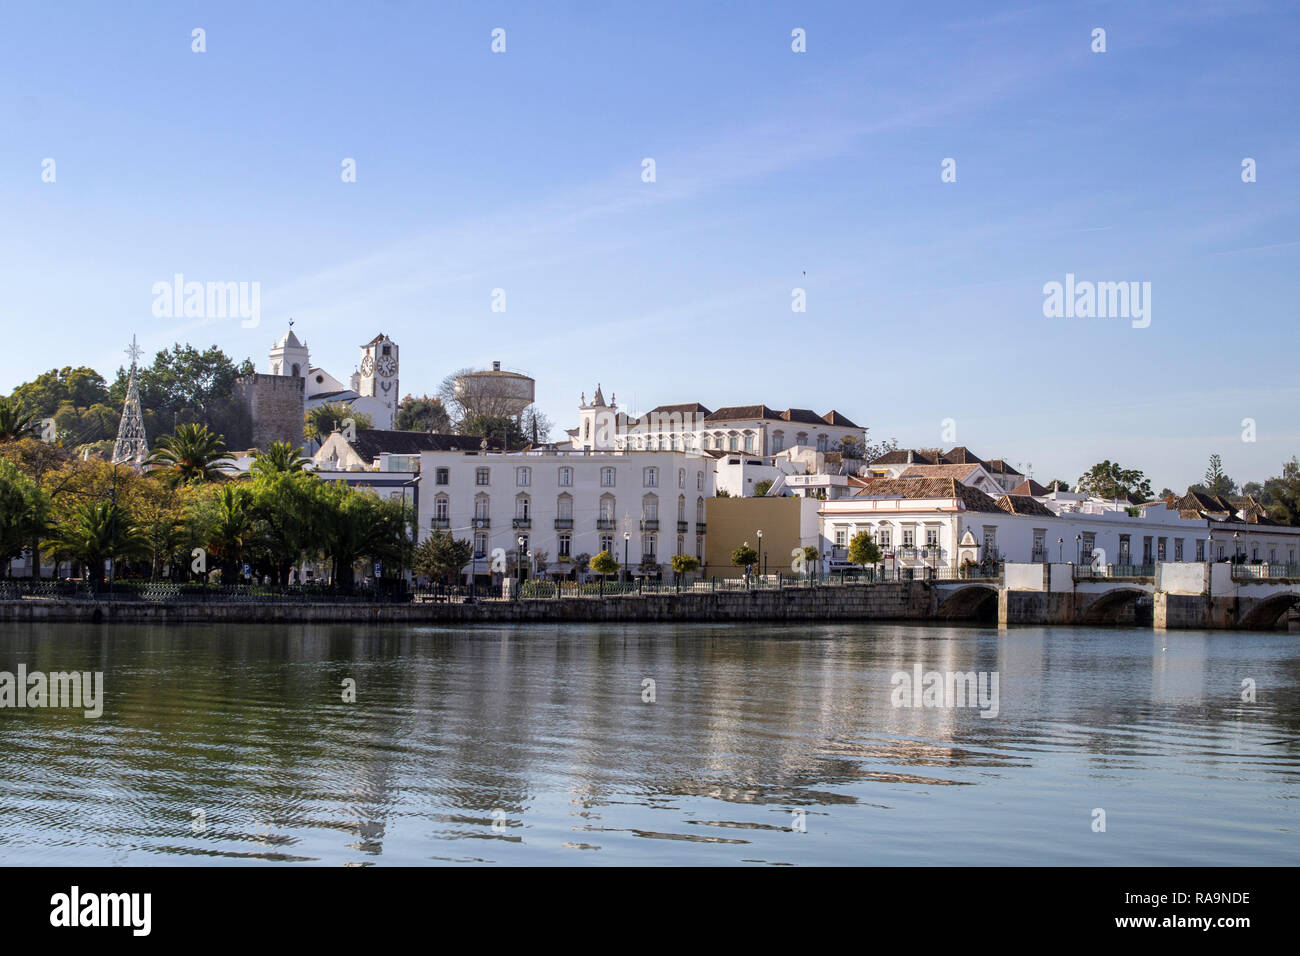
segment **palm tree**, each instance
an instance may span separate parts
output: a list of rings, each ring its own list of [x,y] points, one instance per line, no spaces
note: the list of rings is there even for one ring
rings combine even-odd
[[[238,580],[238,568],[253,542],[256,529],[250,494],[247,488],[227,484],[221,490],[217,499],[216,522],[210,529],[207,548],[220,562],[222,585],[228,585]]]
[[[33,414],[28,412],[14,399],[0,397],[0,442],[11,442],[27,437],[34,437],[38,432],[40,425],[39,419]]]
[[[288,442],[273,441],[265,452],[259,452],[254,457],[252,472],[259,474],[271,474],[303,471],[310,460],[303,455],[304,449],[300,446],[295,448]]]
[[[161,437],[147,463],[157,470],[160,477],[175,484],[203,483],[217,481],[228,476],[227,466],[232,457],[226,453],[224,439],[201,424],[184,424],[177,426],[173,435]]]
[[[105,562],[110,559],[128,559],[149,554],[149,543],[131,521],[129,514],[119,506],[109,503],[88,503],[78,507],[55,530],[46,547],[57,557],[85,563],[88,579],[97,585],[103,581]]]

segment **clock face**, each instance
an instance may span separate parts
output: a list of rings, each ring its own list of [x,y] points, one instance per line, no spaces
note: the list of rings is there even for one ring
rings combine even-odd
[[[363,376],[369,377],[373,373],[374,363],[372,356],[366,354],[362,360],[360,369]]]
[[[380,375],[386,377],[391,377],[396,371],[396,361],[390,356],[382,356],[377,363],[377,369]]]

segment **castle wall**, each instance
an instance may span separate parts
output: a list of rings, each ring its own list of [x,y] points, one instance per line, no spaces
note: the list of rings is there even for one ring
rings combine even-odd
[[[237,390],[252,420],[252,446],[265,450],[274,441],[288,442],[295,447],[302,444],[305,407],[304,387],[306,381],[300,377],[258,373],[238,381]]]

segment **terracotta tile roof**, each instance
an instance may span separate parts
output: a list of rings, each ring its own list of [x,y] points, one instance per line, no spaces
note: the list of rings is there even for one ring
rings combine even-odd
[[[783,420],[793,423],[814,424],[826,424],[824,418],[813,411],[809,409],[797,409],[791,408],[779,413],[779,417]]]
[[[685,403],[658,406],[642,416],[638,420],[646,420],[649,415],[699,415],[708,416],[713,414],[708,408],[697,402]]]
[[[987,460],[984,464],[986,468],[991,473],[1010,475],[1023,475],[1017,469],[1005,462],[1003,458]]]
[[[356,429],[354,439],[349,443],[359,456],[371,462],[383,453],[402,455],[414,455],[424,451],[479,450],[482,439],[476,436],[467,436],[396,430]],[[501,439],[490,439],[489,448],[501,449]]]
[[[899,477],[904,478],[951,478],[962,480],[969,476],[980,465],[974,462],[965,464],[914,465],[905,470]]]
[[[1008,513],[1018,515],[1034,515],[1048,517],[1056,517],[1055,513],[1032,497],[1026,495],[1008,494],[1002,496],[996,500],[997,506]]]
[[[933,458],[915,449],[895,449],[872,460],[869,464],[874,465],[908,464],[908,453],[912,452],[913,458],[912,463],[920,465],[939,464]]]
[[[751,419],[781,420],[794,424],[827,425],[850,428],[858,427],[841,414],[833,410],[823,416],[810,409],[789,408],[783,411],[777,411],[764,404],[722,407],[712,413],[697,404],[694,406],[666,406],[670,408],[697,408],[705,413],[707,422],[716,422]]]
[[[985,464],[984,460],[975,455],[964,446],[957,446],[952,449],[942,454],[943,463],[950,464]]]
[[[1025,495],[1034,496],[1042,496],[1049,495],[1051,491],[1039,483],[1032,479],[1027,479],[1012,489],[1010,493],[1012,495],[1021,496]]]
[[[833,409],[824,416],[823,419],[827,424],[848,428],[856,428],[860,427],[836,410]]]
[[[726,421],[746,419],[776,419],[780,416],[766,405],[758,405],[736,406],[723,407],[711,413],[706,417],[706,421]]]
[[[996,512],[1002,511],[992,497],[951,477],[919,478],[900,477],[895,479],[878,478],[862,481],[863,486],[853,497],[859,498],[898,497],[909,499],[942,498],[954,498],[964,503],[967,511]]]

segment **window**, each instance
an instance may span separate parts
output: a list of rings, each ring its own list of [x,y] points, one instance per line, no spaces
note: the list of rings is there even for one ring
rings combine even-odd
[[[1259,546],[1256,544],[1252,546],[1252,562],[1259,562]]]
[[[602,521],[611,521],[615,520],[615,500],[613,496],[605,495],[601,497],[599,505],[599,516]]]
[[[1205,539],[1196,539],[1195,546],[1195,560],[1202,563],[1205,559]]]
[[[530,485],[531,475],[531,469],[528,467],[516,467],[516,480],[517,486],[525,487]]]
[[[438,495],[435,500],[434,517],[444,522],[449,519],[449,498],[445,495]]]
[[[478,467],[475,473],[475,482],[477,486],[485,486],[489,485],[490,469],[486,467]]]
[[[936,548],[939,544],[939,530],[928,528],[925,531],[926,548]]]
[[[698,490],[702,491],[704,487],[704,476],[703,472],[697,472],[697,480],[696,484]]]
[[[642,511],[642,516],[644,520],[658,521],[658,498],[653,495],[648,495],[643,498]]]
[[[1032,556],[1034,560],[1040,560],[1045,556],[1046,548],[1046,529],[1036,528],[1033,531],[1033,549]]]
[[[807,445],[808,441],[808,437],[807,433],[800,432],[796,437],[796,445]]]
[[[519,495],[516,499],[516,517],[527,521],[530,517],[531,501],[528,495]]]
[[[842,548],[846,547],[846,531],[843,529],[835,529],[834,534],[835,548]]]
[[[904,529],[902,533],[902,546],[905,548],[909,548],[914,547],[914,531],[911,529]]]
[[[475,500],[475,519],[486,519],[490,517],[490,498],[485,495],[478,495]]]
[[[728,450],[733,451],[739,450],[738,440],[739,442],[739,436],[733,433],[728,437]]]
[[[557,518],[571,520],[573,512],[573,500],[571,495],[563,494],[557,497]]]
[[[573,469],[570,467],[563,467],[559,469],[559,477],[558,484],[562,487],[570,487],[573,483]]]
[[[1181,562],[1184,560],[1184,539],[1180,538],[1174,538],[1174,561]]]
[[[892,545],[892,529],[888,528],[882,528],[877,531],[876,537],[878,545],[883,549],[889,549]]]
[[[1144,536],[1143,541],[1143,564],[1151,564],[1153,561],[1153,540],[1151,536]]]
[[[677,513],[677,520],[681,522],[686,520],[686,501],[685,497],[679,495]]]
[[[817,438],[816,443],[816,451],[825,453],[828,449],[828,436],[824,434],[820,434]]]
[[[677,535],[676,540],[676,554],[685,554],[684,541],[684,535]]]
[[[480,558],[484,557],[486,553],[488,537],[486,533],[475,533],[474,551],[476,556]]]
[[[654,467],[648,467],[643,470],[643,483],[645,487],[657,487],[658,468]]]
[[[444,486],[449,485],[449,469],[445,467],[438,467],[435,472],[435,482],[437,485]]]
[[[697,498],[695,517],[696,523],[703,523],[705,520],[705,506],[703,498]]]
[[[558,536],[558,553],[559,557],[564,558],[570,557],[571,549],[571,534],[567,533],[563,533]]]
[[[1277,553],[1276,546],[1270,546],[1269,553],[1269,563],[1274,565],[1277,561]]]
[[[678,488],[685,488],[686,476],[686,472],[684,468],[678,470]]]
[[[1119,537],[1119,549],[1118,562],[1123,565],[1131,564],[1131,535],[1122,533]]]
[[[1092,559],[1095,546],[1095,533],[1091,532],[1082,533],[1082,540],[1081,544],[1082,554],[1082,560],[1090,562]]]
[[[657,563],[657,534],[642,534],[642,556],[644,562]]]
[[[600,483],[602,487],[613,487],[615,484],[615,469],[611,467],[603,467],[600,473]]]
[[[772,433],[771,445],[773,454],[774,453],[782,451],[784,447],[784,432],[779,430]]]
[[[1167,537],[1159,537],[1157,540],[1157,559],[1162,562],[1166,561]]]
[[[996,536],[997,530],[996,526],[983,526],[983,544],[985,557],[991,557],[996,555],[997,551],[997,545]]]
[[[602,534],[600,537],[600,550],[613,553],[613,536],[609,534]]]
[[[745,452],[752,453],[754,449],[754,437],[752,434],[746,433],[743,439],[743,449]]]

